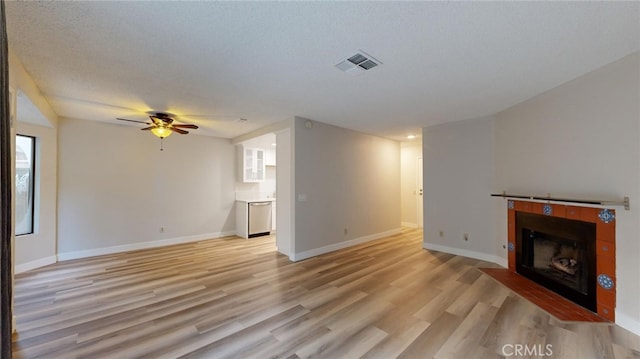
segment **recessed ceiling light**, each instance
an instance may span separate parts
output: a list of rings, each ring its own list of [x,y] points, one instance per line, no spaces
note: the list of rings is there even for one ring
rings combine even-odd
[[[415,135],[411,134],[407,136],[407,139],[411,139],[409,140],[414,139],[417,137]]]
[[[270,144],[273,146],[277,146],[277,144],[275,143]]]

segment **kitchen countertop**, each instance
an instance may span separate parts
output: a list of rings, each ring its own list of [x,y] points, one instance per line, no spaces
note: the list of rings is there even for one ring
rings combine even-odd
[[[263,202],[272,201],[272,202],[276,200],[275,196],[270,192],[247,191],[245,192],[236,192],[235,199],[237,201],[250,203],[251,202]]]
[[[275,202],[276,200],[276,198],[246,198],[244,199],[236,199],[236,201],[241,202],[249,203],[256,202],[269,202],[267,201]]]

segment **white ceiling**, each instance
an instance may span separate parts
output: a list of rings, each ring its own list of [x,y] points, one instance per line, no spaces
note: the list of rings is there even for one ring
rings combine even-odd
[[[299,116],[400,140],[427,125],[490,115],[636,51],[640,50],[640,2],[149,2],[5,2],[9,44],[59,116],[113,122],[115,117],[144,119],[146,111],[168,111],[183,116],[183,120],[203,126],[199,133],[231,138],[277,121]],[[363,49],[384,64],[355,77],[337,70],[333,65]]]

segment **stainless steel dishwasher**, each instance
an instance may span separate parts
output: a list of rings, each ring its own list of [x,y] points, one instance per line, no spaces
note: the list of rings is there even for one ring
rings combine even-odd
[[[248,236],[253,237],[270,234],[272,222],[271,213],[272,202],[267,201],[265,202],[250,202],[248,209]]]

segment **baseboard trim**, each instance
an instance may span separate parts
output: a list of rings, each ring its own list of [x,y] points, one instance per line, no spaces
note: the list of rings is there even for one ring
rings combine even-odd
[[[636,335],[640,336],[640,321],[631,317],[626,314],[616,310],[615,317],[616,324],[625,329],[628,330]]]
[[[401,226],[411,228],[419,228],[418,224],[409,222],[401,222]]]
[[[461,256],[490,262],[498,264],[504,267],[504,259],[497,256],[485,253],[452,247],[436,244],[423,242],[423,248],[429,250],[433,250]]]
[[[378,233],[357,238],[343,242],[338,243],[298,253],[294,253],[288,257],[295,262],[338,250],[346,248],[363,243],[397,234],[401,233],[401,228],[396,228],[394,229]]]
[[[16,264],[14,269],[14,273],[16,274],[25,272],[45,266],[56,263],[58,258],[54,255],[53,256],[49,256],[32,261],[20,264]]]
[[[496,260],[497,261],[493,262],[499,265],[504,268],[508,268],[508,259],[497,256],[496,255]]]
[[[218,238],[235,235],[236,231],[227,231],[223,232],[220,232],[188,236],[152,241],[123,245],[71,252],[59,253],[57,256],[58,261],[86,258],[95,256],[111,254],[136,250],[154,248],[199,241]]]

